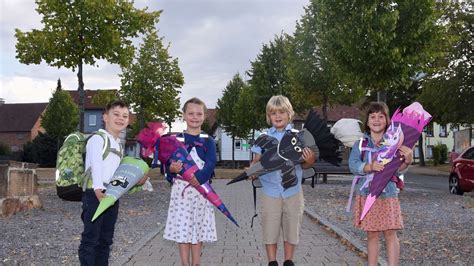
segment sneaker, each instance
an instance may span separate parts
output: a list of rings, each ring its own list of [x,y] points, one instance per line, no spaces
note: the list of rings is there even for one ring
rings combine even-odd
[[[276,261],[272,261],[268,263],[268,266],[278,266],[278,262]]]
[[[294,266],[294,264],[292,260],[288,260],[284,261],[284,262],[283,266]]]

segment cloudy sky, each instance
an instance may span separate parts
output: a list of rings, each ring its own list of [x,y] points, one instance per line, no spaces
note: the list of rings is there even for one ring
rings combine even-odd
[[[259,52],[263,44],[273,39],[275,35],[283,32],[292,33],[309,0],[149,0],[135,0],[135,6],[141,8],[148,6],[150,10],[164,10],[157,25],[160,36],[164,37],[166,43],[171,43],[170,55],[179,59],[179,65],[184,75],[185,81],[181,95],[182,102],[191,97],[196,96],[204,100],[209,107],[215,107],[217,100],[222,94],[223,89],[234,74],[238,72],[243,75]],[[45,65],[22,65],[15,57],[15,44],[14,31],[16,27],[24,31],[42,28],[40,17],[35,10],[36,5],[33,0],[0,0],[0,57],[0,97],[8,103],[47,102],[56,86],[57,78],[61,79],[64,89],[77,89],[77,76],[70,69],[59,69]],[[97,67],[87,66],[84,70],[85,89],[118,89],[121,83],[118,75],[121,71],[119,66],[100,61]]]

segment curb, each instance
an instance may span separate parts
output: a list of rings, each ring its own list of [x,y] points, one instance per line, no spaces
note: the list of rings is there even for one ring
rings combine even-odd
[[[327,219],[310,210],[305,208],[304,211],[307,216],[315,220],[320,224],[327,227],[333,232],[341,238],[344,239],[357,250],[363,253],[367,256],[367,249],[363,243],[358,239],[352,237],[342,229],[332,223]],[[383,258],[379,256],[378,260],[378,264],[384,266],[384,265],[388,265],[387,261]]]
[[[124,265],[131,260],[134,255],[138,253],[138,251],[144,247],[146,245],[164,229],[165,225],[166,224],[164,224],[159,227],[153,231],[149,233],[143,237],[129,249],[129,251],[112,262],[111,265],[120,265],[120,266]]]

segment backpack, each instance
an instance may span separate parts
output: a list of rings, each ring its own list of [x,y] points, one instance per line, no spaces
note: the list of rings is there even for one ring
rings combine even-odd
[[[81,201],[83,192],[87,187],[90,179],[90,168],[86,171],[85,166],[86,144],[89,139],[96,134],[102,137],[104,141],[103,152],[102,158],[105,159],[111,151],[109,139],[105,133],[97,131],[87,136],[86,134],[79,132],[75,132],[68,135],[65,140],[58,153],[56,167],[56,181],[57,195],[62,199],[68,201]]]

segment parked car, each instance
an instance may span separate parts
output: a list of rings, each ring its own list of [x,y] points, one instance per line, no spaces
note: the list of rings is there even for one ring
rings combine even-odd
[[[474,145],[465,150],[460,154],[458,158],[454,159],[451,172],[449,179],[449,187],[450,193],[454,194],[463,195],[464,192],[468,192],[474,190]]]

